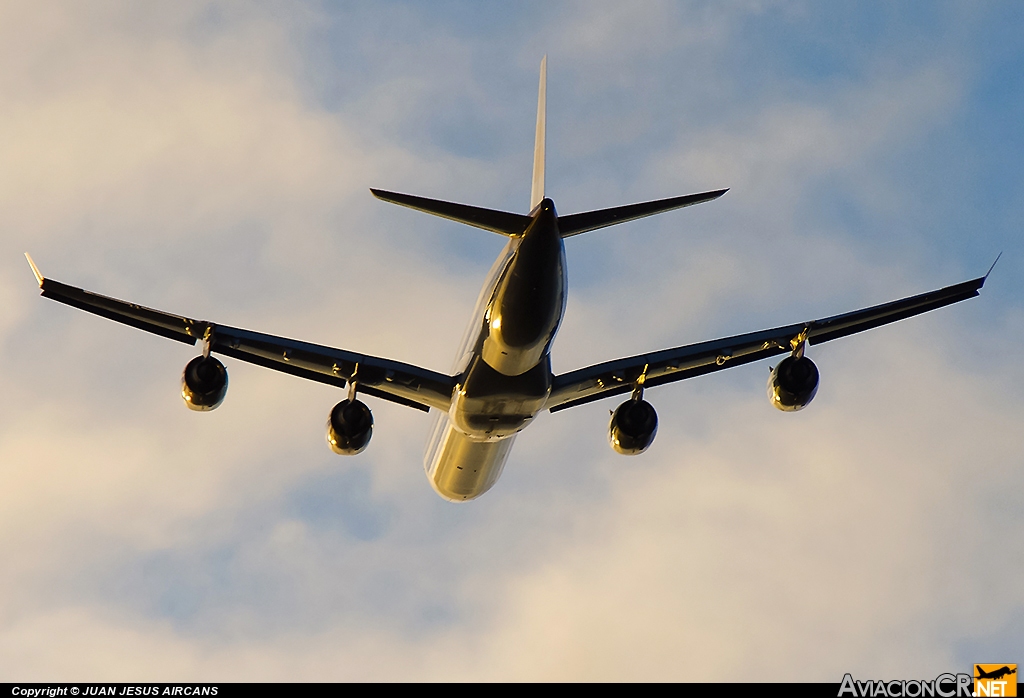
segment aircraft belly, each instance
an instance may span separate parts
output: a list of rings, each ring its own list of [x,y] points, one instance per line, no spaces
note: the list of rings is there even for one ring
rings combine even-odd
[[[497,441],[481,441],[472,439],[455,428],[444,414],[439,414],[427,450],[424,463],[428,479],[437,493],[448,501],[459,502],[475,499],[491,488],[499,478],[514,441],[514,436]]]

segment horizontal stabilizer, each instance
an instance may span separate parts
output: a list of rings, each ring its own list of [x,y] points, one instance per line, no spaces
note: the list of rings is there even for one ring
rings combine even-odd
[[[722,189],[713,191],[629,205],[563,216],[559,216],[558,223],[560,234],[564,238],[671,210],[693,205],[718,198],[729,190]]]
[[[404,194],[371,189],[372,194],[378,199],[410,208],[493,232],[509,236],[523,234],[532,219],[528,216]]]

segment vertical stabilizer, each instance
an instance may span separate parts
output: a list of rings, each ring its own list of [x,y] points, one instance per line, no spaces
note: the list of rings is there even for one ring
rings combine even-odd
[[[540,75],[535,142],[533,172],[530,208],[531,212],[541,201],[545,194],[544,175],[545,167],[546,115],[546,54],[540,63]]]

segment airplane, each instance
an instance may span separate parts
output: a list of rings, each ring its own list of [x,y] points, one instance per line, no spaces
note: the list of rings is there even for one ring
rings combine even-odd
[[[998,669],[988,672],[981,669],[976,664],[977,674],[976,679],[990,679],[997,680],[1009,675],[1016,673],[1016,668],[1011,669],[1010,667],[1005,665]]]
[[[540,69],[530,211],[524,215],[373,189],[375,198],[503,235],[508,241],[488,274],[450,375],[396,361],[189,318],[107,297],[44,277],[29,255],[25,253],[44,297],[186,344],[202,343],[202,353],[186,363],[181,380],[181,397],[192,410],[213,410],[223,402],[228,386],[227,369],[214,353],[346,389],[347,397],[331,409],[326,428],[329,447],[338,454],[355,455],[365,450],[373,433],[373,416],[359,393],[436,414],[423,462],[428,479],[436,493],[453,503],[473,500],[488,491],[498,480],[517,435],[544,409],[552,413],[612,396],[629,395],[611,414],[608,437],[614,450],[625,455],[641,454],[651,446],[659,426],[655,409],[643,396],[652,387],[788,353],[771,371],[767,387],[770,404],[785,412],[805,408],[818,392],[819,372],[805,348],[976,297],[989,275],[930,292],[831,317],[618,359],[555,375],[551,368],[551,347],[565,310],[567,285],[564,239],[594,230],[717,199],[726,189],[561,216],[545,193],[546,110],[546,55]]]

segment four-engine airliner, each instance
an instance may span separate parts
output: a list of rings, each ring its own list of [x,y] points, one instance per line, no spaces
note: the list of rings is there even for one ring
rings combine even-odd
[[[428,442],[424,464],[429,481],[439,495],[453,502],[473,499],[488,491],[498,479],[516,437],[543,410],[554,412],[615,395],[629,395],[612,413],[608,432],[612,447],[621,454],[641,454],[651,445],[659,425],[654,407],[643,398],[648,388],[787,353],[771,371],[768,386],[769,402],[780,410],[797,411],[811,402],[818,388],[819,372],[805,352],[807,346],[829,341],[977,296],[987,276],[889,303],[826,318],[619,359],[556,375],[551,370],[550,351],[565,310],[567,285],[564,238],[722,197],[727,189],[561,216],[545,193],[546,58],[541,62],[530,211],[524,215],[373,189],[376,198],[470,225],[507,237],[507,243],[487,277],[450,375],[391,360],[259,333],[146,308],[45,278],[29,258],[43,296],[187,344],[201,343],[203,352],[185,365],[180,392],[188,408],[212,411],[224,400],[229,382],[226,368],[215,353],[347,389],[347,397],[332,408],[327,423],[328,444],[337,454],[353,455],[362,452],[370,441],[373,425],[371,411],[358,394],[379,398],[425,411],[436,410],[436,422]]]

